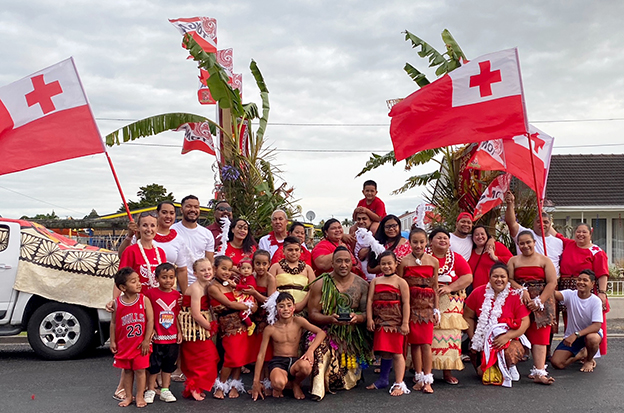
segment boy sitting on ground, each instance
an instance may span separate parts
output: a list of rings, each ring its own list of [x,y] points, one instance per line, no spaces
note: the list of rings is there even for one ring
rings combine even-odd
[[[295,301],[291,294],[283,292],[278,294],[274,304],[270,304],[270,298],[266,307],[269,313],[269,321],[277,316],[277,321],[272,325],[267,326],[264,330],[262,343],[258,355],[255,368],[252,395],[253,401],[257,400],[258,396],[264,398],[263,387],[260,380],[266,351],[270,341],[273,346],[273,357],[268,364],[270,381],[273,392],[273,397],[283,397],[283,391],[287,384],[291,382],[295,399],[304,399],[305,396],[301,388],[302,381],[311,374],[314,360],[314,351],[318,347],[325,337],[325,333],[318,327],[313,325],[302,317],[294,317]],[[298,356],[300,340],[305,329],[315,334],[315,338],[303,356]]]

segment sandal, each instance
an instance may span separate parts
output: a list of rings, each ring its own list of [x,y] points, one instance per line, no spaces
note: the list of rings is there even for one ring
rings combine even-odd
[[[121,401],[125,400],[126,396],[125,389],[122,388],[115,391],[114,395],[112,396],[115,400],[120,401]]]
[[[171,376],[171,380],[177,382],[182,382],[186,381],[186,377],[183,372],[178,374],[172,374]]]

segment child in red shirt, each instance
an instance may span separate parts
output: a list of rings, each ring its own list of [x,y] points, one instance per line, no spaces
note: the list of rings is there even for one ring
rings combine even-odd
[[[160,400],[167,402],[175,402],[176,398],[169,389],[171,381],[171,373],[175,372],[179,351],[179,345],[182,341],[182,336],[178,318],[180,310],[179,300],[182,295],[174,288],[176,277],[174,264],[166,263],[156,266],[155,273],[159,286],[146,291],[145,295],[151,301],[154,313],[154,326],[153,349],[150,360],[148,383],[148,389],[145,393],[145,399],[148,404],[153,403],[156,391],[157,374],[162,371],[162,387],[160,393]]]
[[[136,375],[137,390],[136,399],[136,407],[145,407],[146,403],[143,392],[146,384],[146,376],[145,369],[149,366],[150,340],[153,330],[153,311],[150,301],[141,294],[141,283],[139,275],[131,267],[123,267],[115,274],[115,284],[123,294],[116,298],[110,326],[110,348],[115,357],[113,365],[122,369],[122,380],[126,398],[118,403],[120,407],[126,407],[132,403],[133,382]]]
[[[354,211],[354,215],[358,213],[365,212],[373,222],[380,222],[386,215],[385,205],[383,201],[376,196],[378,192],[376,182],[371,180],[364,181],[362,194],[366,197],[358,202],[356,210]]]

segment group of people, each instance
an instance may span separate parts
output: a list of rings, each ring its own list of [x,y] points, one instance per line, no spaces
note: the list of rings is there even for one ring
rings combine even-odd
[[[202,401],[211,390],[214,398],[235,398],[249,390],[254,401],[265,396],[282,397],[285,388],[290,388],[297,399],[306,398],[300,384],[309,377],[311,398],[321,400],[326,394],[355,387],[368,367],[376,368],[380,375],[367,389],[387,389],[397,397],[415,390],[433,394],[433,370],[443,370],[442,380],[451,385],[459,383],[452,371],[464,369],[464,361],[471,361],[484,384],[509,385],[520,378],[515,365],[531,351],[534,365],[528,378],[538,383],[551,384],[554,380],[546,370],[547,358],[556,369],[581,360],[583,371],[593,371],[596,357],[606,354],[606,286],[608,270],[606,253],[591,242],[591,229],[582,223],[576,228],[573,241],[556,234],[547,215],[530,230],[516,223],[513,194],[507,193],[505,219],[517,247],[518,256],[492,238],[485,226],[473,226],[471,213],[459,214],[453,234],[440,227],[428,232],[415,226],[404,239],[399,218],[387,214],[373,181],[364,182],[363,197],[353,212],[354,226],[345,234],[339,221],[331,218],[323,225],[323,239],[308,251],[304,225],[295,221],[289,225],[285,211],[275,210],[271,216],[272,231],[255,243],[246,219],[232,217],[232,207],[224,200],[214,206],[215,222],[206,228],[198,224],[200,200],[190,194],[181,201],[182,220],[175,223],[175,208],[171,202],[160,203],[156,213],[142,213],[119,248],[120,264],[109,309],[114,312],[111,328],[111,349],[122,374],[115,396],[123,407],[132,403],[133,380],[137,382],[136,404],[139,408],[154,402],[156,395],[166,403],[177,400],[169,388],[172,379],[185,381],[183,395]],[[550,358],[550,345],[560,310],[566,327],[563,339]],[[254,369],[252,389],[246,389],[240,377],[247,367]],[[404,381],[408,364],[414,372],[410,387]],[[546,242],[547,256],[543,255],[543,238]],[[394,369],[394,381],[390,383],[390,370]]]

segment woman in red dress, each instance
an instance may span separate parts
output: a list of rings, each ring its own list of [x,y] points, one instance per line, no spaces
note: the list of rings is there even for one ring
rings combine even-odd
[[[225,255],[231,258],[233,262],[233,271],[238,273],[237,267],[242,259],[246,258],[251,260],[253,253],[257,250],[257,245],[249,229],[249,224],[244,218],[240,218],[233,220],[233,221],[228,234],[228,240]]]
[[[333,253],[337,247],[341,245],[346,247],[349,251],[351,255],[353,266],[352,271],[359,275],[364,275],[359,267],[359,261],[357,261],[350,247],[341,240],[344,233],[341,223],[336,218],[331,218],[325,222],[323,229],[324,239],[317,244],[312,251],[312,266],[317,276],[323,274],[333,271],[332,262]]]
[[[531,324],[525,333],[532,346],[532,352],[534,365],[529,376],[537,383],[548,384],[554,383],[554,378],[548,376],[546,369],[546,363],[547,347],[550,341],[551,326],[554,322],[556,306],[553,294],[557,283],[556,271],[551,259],[535,251],[535,240],[531,231],[523,231],[518,234],[517,241],[521,254],[510,259],[508,265],[510,282],[514,288],[523,290],[522,295],[522,302],[532,311],[531,318]]]
[[[210,304],[219,326],[219,333],[225,353],[224,360],[219,379],[215,381],[214,390],[214,398],[223,399],[225,394],[229,394],[229,398],[238,398],[241,392],[245,392],[244,385],[240,379],[242,366],[255,362],[259,348],[254,348],[254,342],[248,334],[248,329],[241,317],[241,312],[249,310],[253,313],[257,310],[257,306],[251,302],[238,302],[234,295],[236,284],[231,281],[232,260],[226,256],[216,256],[214,264],[214,277],[208,287],[208,292],[211,298]]]
[[[556,237],[562,240],[564,244],[564,248],[560,262],[560,277],[558,283],[558,291],[566,289],[576,290],[576,281],[581,271],[587,269],[593,270],[596,275],[596,281],[593,292],[601,299],[603,306],[603,320],[602,329],[604,336],[600,345],[600,355],[607,355],[607,331],[606,314],[610,309],[606,294],[609,272],[607,254],[598,246],[592,243],[591,229],[587,223],[579,223],[575,229],[575,235],[573,240],[566,238],[551,228],[551,232],[555,233]],[[561,306],[565,323],[567,319],[565,306]]]
[[[421,390],[425,393],[433,393],[431,386],[433,382],[432,367],[432,355],[431,346],[433,339],[433,328],[439,321],[440,317],[438,297],[436,292],[438,288],[437,284],[439,264],[438,260],[425,253],[427,242],[427,234],[422,228],[414,228],[409,235],[409,242],[412,252],[403,258],[398,268],[397,274],[405,279],[409,285],[410,295],[410,331],[407,337],[407,342],[411,345],[412,361],[415,372],[415,381],[414,390]]]
[[[394,252],[397,258],[399,265],[402,258],[411,253],[411,248],[407,240],[401,236],[401,227],[400,220],[394,215],[386,215],[381,221],[374,236],[377,241],[387,250]],[[368,265],[368,272],[371,274],[381,275],[381,270],[379,266],[379,262],[374,253],[369,252]]]
[[[493,247],[485,245],[492,237],[484,226],[480,225],[474,227],[472,232],[473,248],[472,253],[468,261],[473,274],[472,288],[474,289],[482,285],[486,285],[489,281],[489,272],[494,263],[498,261],[507,264],[509,260],[513,255],[505,245],[496,241]]]

